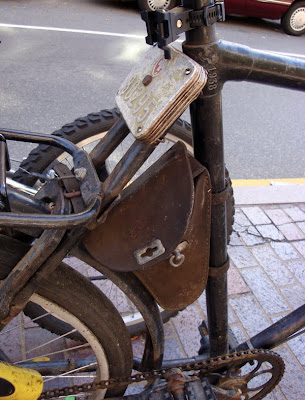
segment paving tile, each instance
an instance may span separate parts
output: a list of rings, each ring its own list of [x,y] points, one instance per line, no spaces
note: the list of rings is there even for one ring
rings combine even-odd
[[[254,294],[261,305],[267,314],[274,314],[283,312],[289,310],[289,307],[281,295],[277,291],[275,287],[267,275],[263,271],[261,268],[252,268],[250,269],[245,269],[241,271],[242,275]]]
[[[250,226],[242,231],[238,232],[239,235],[247,246],[253,246],[261,244],[262,244],[266,241],[264,239],[258,231],[254,226]]]
[[[245,213],[248,218],[254,225],[267,224],[271,223],[271,221],[269,218],[263,211],[260,207],[256,206],[252,207],[242,207],[242,211]]]
[[[305,212],[305,203],[301,203],[297,205],[299,206],[298,207],[304,212]]]
[[[283,233],[286,238],[290,241],[300,240],[305,239],[305,233],[294,223],[287,223],[289,224],[284,224],[279,226],[280,231]]]
[[[1,332],[1,349],[12,362],[16,362],[25,359],[25,348],[23,347],[24,341],[24,331],[22,326],[23,322],[23,314],[21,314],[12,320]],[[19,346],[15,344],[22,344]]]
[[[279,385],[280,388],[287,400],[304,400],[305,396],[304,375],[304,370],[296,361],[292,356],[289,350],[285,347],[279,349],[277,348],[276,350],[283,358],[285,362],[285,372],[283,377]]]
[[[264,246],[260,246],[252,248],[251,251],[260,264],[264,269],[274,283],[275,285],[282,286],[295,283],[293,275],[283,262],[275,254],[272,249],[268,244]]]
[[[164,330],[164,334],[165,338],[170,337],[172,337],[177,334],[176,333],[172,320],[171,318],[168,322],[163,325]]]
[[[305,221],[305,212],[303,211],[297,206],[285,207],[284,205],[283,209],[289,216],[293,221]]]
[[[22,317],[23,323],[23,328],[34,328],[39,326],[37,322],[40,320],[38,319],[44,319],[42,318],[47,317],[48,313],[46,312],[35,318],[34,317],[34,321],[29,317],[24,314],[23,315],[23,319]]]
[[[265,239],[278,240],[283,240],[284,238],[284,237],[275,226],[271,224],[266,224],[268,225],[256,225],[256,228]]]
[[[143,353],[145,345],[145,339],[143,335],[140,335],[132,340],[132,348],[134,357],[141,358],[143,355]]]
[[[265,212],[275,225],[279,225],[292,222],[291,221],[291,218],[281,209],[278,208],[274,209],[264,209]]]
[[[246,293],[250,291],[249,287],[248,287],[243,278],[236,267],[233,265],[231,265],[228,271],[228,294],[231,295]]]
[[[207,319],[206,312],[206,300],[205,291],[197,300],[195,304],[198,304],[204,315],[204,318],[202,319]],[[238,322],[235,314],[233,310],[229,305],[228,307],[228,318],[229,324]]]
[[[290,243],[282,242],[270,241],[270,245],[278,256],[283,260],[285,260],[296,259],[300,257],[298,253],[295,249]],[[304,243],[304,252],[305,250],[305,241]]]
[[[229,254],[231,259],[235,265],[236,267],[241,268],[254,266],[258,264],[257,261],[246,247],[237,247],[229,246],[228,251]]]
[[[305,304],[305,290],[303,287],[294,285],[295,286],[286,287],[281,289],[281,291],[283,295],[289,304],[291,305],[292,309],[295,309],[299,307],[304,304]]]
[[[206,319],[206,292],[205,290],[197,300],[196,302],[199,306],[202,312]]]
[[[231,324],[238,323],[237,318],[231,306],[229,304],[228,309],[228,319],[229,325]]]
[[[299,228],[305,233],[305,222],[298,222],[296,223]]]
[[[288,261],[286,265],[287,265],[292,272],[302,285],[305,287],[305,260],[297,260],[293,261]]]
[[[232,232],[231,236],[230,237],[230,242],[229,242],[231,246],[244,246],[244,245],[240,239],[236,232]]]
[[[240,344],[248,340],[249,338],[249,337],[245,332],[241,325],[242,324],[234,324],[229,326],[238,343],[239,344]]]
[[[181,346],[176,338],[168,338],[165,342],[164,355],[164,359],[166,360],[179,359],[185,357],[186,355]],[[199,342],[197,345],[197,352],[198,350],[199,346]]]
[[[303,367],[304,369],[305,367],[305,350],[304,352],[305,346],[305,334],[298,336],[297,337],[293,339],[288,341],[287,343],[290,348],[291,349],[298,360]]]
[[[239,226],[243,227],[250,226],[252,225],[250,221],[246,216],[241,209],[237,208],[235,211],[234,220],[234,228],[235,226]]]
[[[64,262],[68,264],[68,265],[72,267],[79,272],[86,276],[88,276],[88,272],[87,272],[90,267],[85,263],[75,257],[68,257],[64,259]],[[96,270],[95,273],[96,274],[97,274]]]
[[[176,329],[180,340],[185,351],[187,356],[190,357],[197,355],[199,350],[200,342],[201,337],[199,332],[198,327],[202,322],[202,318],[199,313],[195,305],[193,304],[184,310],[179,313],[173,320],[174,325]]]
[[[263,398],[266,400],[281,400],[285,399],[285,398],[278,387],[276,387],[273,391]]]
[[[294,246],[303,257],[305,258],[305,239],[304,241],[292,242],[292,243]]]
[[[270,325],[263,311],[255,298],[254,294],[243,294],[230,299],[229,298],[229,303],[232,307],[237,316],[241,322],[244,328],[250,337],[256,334]]]

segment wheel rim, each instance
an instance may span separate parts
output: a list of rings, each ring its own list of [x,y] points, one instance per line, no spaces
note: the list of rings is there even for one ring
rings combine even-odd
[[[36,361],[34,368],[41,372],[43,376],[44,385],[43,390],[51,390],[51,389],[109,379],[109,365],[103,348],[96,337],[79,319],[63,308],[39,295],[35,294],[29,299],[45,309],[47,313],[37,318],[41,319],[50,314],[61,320],[66,322],[81,334],[85,338],[86,343],[75,342],[67,337],[68,333],[60,336],[56,336],[39,327],[35,322],[27,320],[23,313],[20,314],[7,325],[0,334],[1,336],[1,344],[6,347],[17,330],[20,335],[20,350],[17,348],[15,339],[12,340],[16,349],[11,361],[14,365],[21,366],[32,361]],[[52,369],[52,374],[43,374],[41,370],[42,364],[38,361],[46,361],[58,363],[62,360],[69,360],[70,369],[64,372],[61,371],[56,375]],[[85,399],[96,400],[104,397],[106,390],[104,389],[76,398]],[[80,367],[74,368],[70,366],[81,361],[86,363]],[[39,342],[47,336],[48,339],[45,343]],[[33,344],[31,348],[28,345]]]
[[[291,16],[290,21],[291,26],[295,32],[296,31],[299,32],[305,29],[305,7],[301,7],[297,9],[296,9]]]
[[[151,10],[163,9],[167,9],[169,7],[170,1],[171,0],[148,0],[148,5]]]

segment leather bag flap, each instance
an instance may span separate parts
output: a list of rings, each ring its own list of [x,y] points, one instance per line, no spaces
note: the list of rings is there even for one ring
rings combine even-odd
[[[121,271],[127,271],[144,270],[168,258],[180,242],[186,231],[191,215],[194,199],[194,185],[191,167],[185,146],[179,141],[164,154],[138,178],[122,191],[121,196],[108,211],[105,221],[93,231],[89,231],[83,243],[89,253],[102,264],[112,270]]]

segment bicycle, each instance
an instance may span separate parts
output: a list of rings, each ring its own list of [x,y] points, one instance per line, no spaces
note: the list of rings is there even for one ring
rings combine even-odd
[[[62,138],[1,129],[1,198],[3,211],[0,215],[2,252],[2,299],[1,318],[3,326],[23,309],[30,298],[59,319],[75,327],[65,326],[63,336],[82,344],[69,347],[79,351],[91,344],[96,355],[84,364],[62,360],[52,362],[38,359],[25,365],[48,374],[72,368],[74,375],[85,371],[90,375],[75,377],[80,380],[92,378],[91,373],[97,374],[90,385],[78,384],[77,388],[46,392],[43,398],[72,394],[78,391],[91,391],[92,399],[104,396],[121,396],[129,383],[144,379],[151,381],[154,377],[167,380],[167,385],[155,382],[137,397],[153,396],[182,398],[185,390],[188,397],[207,398],[243,398],[262,399],[276,384],[283,374],[283,363],[279,356],[267,350],[286,340],[305,327],[304,305],[246,343],[241,344],[229,353],[226,284],[227,259],[226,205],[231,193],[230,185],[226,183],[222,149],[221,88],[225,81],[245,79],[304,90],[305,86],[305,62],[251,50],[243,46],[215,41],[215,21],[224,18],[222,4],[196,4],[184,3],[185,8],[177,8],[170,12],[157,11],[146,15],[149,44],[157,42],[165,57],[159,55],[153,65],[157,75],[166,65],[166,59],[178,59],[183,65],[184,77],[200,81],[183,106],[192,101],[191,112],[195,157],[199,164],[189,157],[182,144],[176,144],[130,185],[126,187],[136,172],[163,138],[158,124],[166,122],[163,130],[167,130],[181,112],[176,104],[154,128],[138,126],[132,132],[138,138],[109,175],[105,163],[107,158],[129,132],[123,119],[119,119],[93,150],[90,157],[76,146]],[[163,179],[162,193],[169,193],[183,204],[183,213],[176,214],[177,202],[173,213],[168,215],[170,228],[179,218],[178,235],[169,243],[152,237],[146,219],[139,228],[130,232],[130,237],[145,241],[133,252],[130,262],[130,241],[122,254],[128,268],[122,268],[122,257],[112,259],[114,251],[100,253],[96,241],[116,223],[115,217],[131,205],[133,197],[149,200],[147,191],[162,187],[156,176]],[[202,346],[202,355],[197,358],[162,364],[163,345],[162,324],[155,300],[169,308],[179,309],[193,301],[205,287],[208,273],[207,290],[209,344]],[[48,181],[33,196],[26,193],[31,188],[9,189],[7,194],[5,169],[9,169],[5,140],[20,140],[58,146],[73,157],[74,171],[61,164],[54,164],[55,174],[45,175],[43,171],[31,173],[35,181],[39,178]],[[70,252],[107,276],[127,293],[143,315],[148,331],[142,360],[134,359],[133,366],[140,371],[155,370],[128,379],[132,365],[132,355],[128,332],[117,312],[107,298],[83,277],[60,262]],[[157,279],[160,272],[164,273],[170,259],[172,269],[181,266],[196,253],[187,246],[198,237],[204,254],[200,254],[200,277],[195,288],[182,293],[178,302],[172,292],[164,296]],[[208,71],[208,76],[188,58],[181,58],[169,44],[181,31],[187,31],[183,50]],[[133,75],[120,93],[128,102],[137,91]],[[264,374],[271,375],[270,379],[257,389],[252,397],[248,382]],[[176,191],[170,178],[178,172],[188,190]],[[239,370],[254,363],[254,368],[244,374],[242,380],[238,375]],[[155,78],[149,75],[142,78],[144,87],[149,87]],[[188,379],[174,368],[184,371],[193,370],[195,376]],[[193,237],[188,228],[195,226],[199,215],[200,225]],[[179,282],[169,280],[172,291],[176,294]],[[105,323],[97,325],[96,316],[99,311]],[[45,313],[41,312],[36,322],[42,325]],[[11,208],[28,212],[30,214],[10,212]],[[153,208],[150,203],[145,209],[144,216]],[[160,208],[171,202],[157,201]],[[261,369],[264,363],[270,364],[265,373]],[[249,345],[264,350],[248,350]],[[151,214],[150,223],[158,223]],[[11,258],[11,265],[7,265],[8,253]],[[200,229],[205,230],[205,235],[198,235]],[[102,263],[111,264],[111,268],[103,267]],[[146,233],[152,240],[140,237]],[[139,210],[132,209],[132,217]],[[142,97],[143,106],[147,105],[146,100]],[[85,306],[88,298],[91,307]],[[178,99],[184,103],[184,95]],[[162,221],[160,231],[165,229]],[[75,246],[82,239],[81,246]],[[110,377],[118,380],[107,381]],[[103,183],[101,192],[100,178]]]

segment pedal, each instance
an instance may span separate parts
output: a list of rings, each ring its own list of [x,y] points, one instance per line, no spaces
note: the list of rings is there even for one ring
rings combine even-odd
[[[199,355],[206,354],[208,355],[209,353],[209,339],[208,328],[206,322],[203,320],[201,324],[198,328],[199,331],[201,336],[200,344],[200,348],[198,352]]]
[[[170,127],[175,121],[184,111],[191,102],[196,99],[207,81],[207,73],[202,67],[190,58],[170,45],[171,59],[165,59],[163,50],[155,46],[148,50],[144,58],[134,67],[125,80],[116,95],[116,103],[131,132],[135,138],[150,143],[157,141]]]
[[[185,387],[186,392],[188,400],[217,400],[217,399],[209,382],[207,378],[204,378],[200,380],[195,380],[187,383]]]

